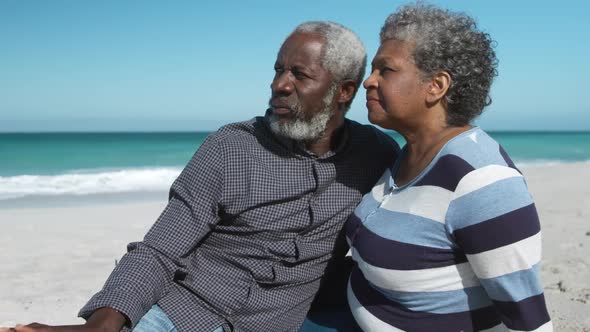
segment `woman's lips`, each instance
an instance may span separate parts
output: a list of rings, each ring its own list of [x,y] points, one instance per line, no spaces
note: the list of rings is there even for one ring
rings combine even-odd
[[[380,101],[378,99],[372,98],[367,98],[366,105],[367,107],[375,105],[380,105]]]

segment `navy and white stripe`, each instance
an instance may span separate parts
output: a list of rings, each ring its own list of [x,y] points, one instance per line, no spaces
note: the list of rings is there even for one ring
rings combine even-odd
[[[361,327],[368,331],[549,331],[552,327],[543,296],[543,289],[538,276],[541,257],[541,235],[537,212],[522,175],[499,145],[479,128],[473,128],[448,142],[425,170],[413,181],[399,188],[392,181],[397,165],[386,171],[372,191],[365,196],[346,225],[347,237],[357,266],[350,279],[348,295],[352,312]]]

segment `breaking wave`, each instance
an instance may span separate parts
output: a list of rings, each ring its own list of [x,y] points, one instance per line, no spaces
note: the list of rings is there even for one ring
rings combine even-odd
[[[167,191],[172,183],[181,172],[182,168],[146,168],[144,169],[127,169],[103,171],[86,171],[78,173],[73,173],[53,175],[23,175],[4,177],[0,177],[0,200],[19,198],[29,196],[83,195],[113,193]]]

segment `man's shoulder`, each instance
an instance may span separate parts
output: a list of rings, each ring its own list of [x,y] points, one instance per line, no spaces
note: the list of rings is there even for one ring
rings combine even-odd
[[[209,135],[208,139],[214,141],[218,144],[231,147],[232,146],[241,146],[257,142],[257,137],[264,136],[266,130],[264,126],[262,117],[255,117],[245,121],[231,123],[224,125],[214,132]]]
[[[363,146],[368,149],[382,150],[384,149],[388,150],[399,151],[399,145],[391,136],[372,125],[359,123],[353,120],[347,119],[353,144],[357,144]]]
[[[234,139],[241,136],[252,136],[255,132],[261,117],[255,117],[248,120],[237,122],[229,123],[222,126],[217,130],[210,135],[214,136],[218,140],[228,140]]]

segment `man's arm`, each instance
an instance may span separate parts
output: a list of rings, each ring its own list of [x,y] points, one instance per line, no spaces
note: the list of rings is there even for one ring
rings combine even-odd
[[[128,252],[121,260],[106,282],[104,288],[92,298],[79,314],[81,317],[89,319],[97,309],[104,307],[114,308],[128,318],[127,325],[132,328],[150,308],[155,303],[161,299],[172,285],[174,273],[186,265],[186,260],[219,220],[218,209],[222,196],[224,185],[223,177],[224,167],[223,153],[214,134],[206,139],[171,187],[169,203],[142,242],[133,243],[128,246]]]
[[[183,267],[185,260],[218,221],[218,207],[222,198],[224,183],[223,179],[224,167],[223,152],[213,134],[206,139],[171,187],[169,203],[142,242],[133,243],[128,246],[128,253],[124,255],[109,277],[104,286],[80,311],[79,316],[87,319],[86,325],[78,325],[53,327],[36,323],[26,326],[19,326],[18,331],[78,331],[82,332],[101,331],[119,331],[124,324],[132,328],[151,307],[155,303],[163,297],[172,283],[175,271]]]
[[[51,326],[37,323],[33,323],[25,326],[23,325],[18,325],[13,328],[0,328],[0,332],[82,332],[116,332],[120,330],[125,323],[126,319],[124,315],[111,308],[100,308],[94,312],[84,325]]]

